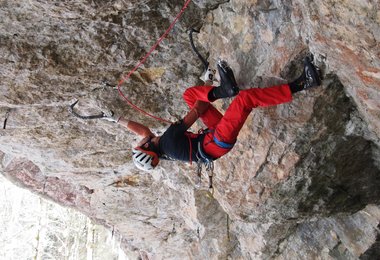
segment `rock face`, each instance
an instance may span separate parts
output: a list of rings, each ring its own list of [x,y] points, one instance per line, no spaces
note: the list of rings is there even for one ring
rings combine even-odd
[[[120,126],[101,120],[86,121],[73,117],[68,111],[68,106],[78,99],[77,109],[84,114],[93,114],[106,109],[148,125],[159,135],[168,126],[133,110],[119,95],[114,87],[137,63],[167,28],[183,5],[183,1],[70,1],[31,1],[0,1],[1,94],[0,113],[4,119],[0,137],[1,173],[15,183],[66,206],[74,207],[98,222],[112,228],[122,236],[125,250],[134,252],[142,258],[168,259],[172,258],[217,259],[221,258],[244,259],[301,259],[306,258],[335,259],[374,259],[379,257],[380,185],[380,47],[380,15],[378,2],[366,0],[334,1],[263,1],[241,0],[234,1],[202,0],[192,2],[171,33],[144,64],[121,88],[122,92],[138,106],[160,117],[174,121],[184,115],[188,109],[180,97],[187,87],[197,84],[203,68],[191,50],[187,34],[189,27],[201,28],[201,33],[194,36],[201,52],[208,53],[211,65],[220,57],[229,60],[241,88],[266,87],[293,80],[301,71],[302,58],[309,53],[313,54],[324,75],[323,86],[294,96],[292,102],[274,107],[255,109],[249,117],[233,150],[215,163],[214,198],[206,191],[194,188],[197,180],[194,167],[182,163],[164,162],[150,174],[139,171],[132,166],[130,147],[139,140]],[[216,102],[217,108],[226,109],[230,100]]]
[[[100,225],[95,225],[85,216],[75,209],[60,206],[50,201],[43,199],[27,190],[18,187],[8,181],[0,174],[0,188],[2,192],[0,199],[0,203],[2,210],[0,217],[1,226],[0,239],[0,259],[7,259],[55,259],[85,259],[89,258],[98,259],[125,259],[128,257],[120,247],[120,243],[119,238],[114,236],[113,232]]]

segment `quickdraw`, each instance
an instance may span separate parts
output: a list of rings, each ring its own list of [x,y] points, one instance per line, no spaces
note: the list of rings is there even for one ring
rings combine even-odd
[[[198,181],[197,186],[200,187],[201,187],[202,179],[202,169],[204,164],[205,166],[205,168],[208,174],[209,182],[208,190],[213,197],[214,193],[213,180],[214,170],[214,165],[212,161],[208,163],[205,163],[199,160],[198,159],[197,168],[197,173]]]
[[[100,114],[90,115],[81,115],[77,113],[74,109],[74,107],[79,101],[80,100],[76,100],[73,104],[69,106],[69,112],[75,116],[81,119],[87,120],[88,119],[97,119],[109,117],[112,117],[114,113],[112,112],[114,111],[109,111],[108,113],[102,112]]]
[[[202,178],[202,169],[204,164],[209,180],[209,184],[208,189],[212,197],[213,197],[214,193],[213,181],[214,169],[214,163],[212,158],[210,158],[205,154],[204,153],[201,148],[201,141],[199,141],[198,144],[198,151],[196,155],[197,157],[197,172],[198,182],[197,186],[201,188]]]

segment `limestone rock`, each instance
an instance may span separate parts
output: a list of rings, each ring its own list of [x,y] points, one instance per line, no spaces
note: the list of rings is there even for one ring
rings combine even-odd
[[[0,1],[0,75],[1,83],[0,116],[9,115],[0,136],[1,173],[15,183],[63,205],[76,208],[101,224],[113,228],[122,237],[125,250],[134,251],[144,259],[220,259],[261,259],[342,258],[349,259],[378,257],[380,181],[380,57],[379,53],[380,15],[378,2],[369,0],[331,1],[254,1],[250,0],[228,1],[204,0],[191,3],[173,30],[139,69],[120,89],[133,103],[155,115],[173,121],[185,114],[188,109],[180,97],[187,87],[198,84],[203,67],[190,48],[187,31],[191,27],[201,28],[201,33],[194,37],[201,52],[207,55],[213,67],[219,57],[227,59],[233,68],[240,88],[265,87],[293,80],[302,71],[301,62],[305,55],[312,53],[324,76],[323,86],[294,96],[293,102],[273,107],[255,109],[249,117],[233,150],[215,163],[215,195],[212,199],[207,192],[194,188],[197,180],[194,166],[180,163],[164,162],[150,174],[139,171],[132,166],[130,148],[139,140],[121,127],[102,120],[85,121],[74,117],[68,111],[68,106],[78,99],[77,110],[86,115],[108,110],[151,126],[155,133],[161,134],[167,126],[132,110],[114,87],[149,50],[181,9],[184,1],[96,1],[83,0],[74,1]],[[225,110],[230,100],[216,102],[218,109]]]

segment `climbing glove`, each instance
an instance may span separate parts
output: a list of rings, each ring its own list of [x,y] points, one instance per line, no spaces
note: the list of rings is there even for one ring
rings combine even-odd
[[[102,119],[104,119],[111,122],[118,123],[121,117],[117,115],[115,115],[113,111],[103,111],[103,115]]]
[[[216,75],[216,71],[215,69],[207,68],[207,69],[204,74],[201,78],[201,79],[205,84],[206,85],[213,85],[214,80],[216,82],[218,81],[215,76]]]

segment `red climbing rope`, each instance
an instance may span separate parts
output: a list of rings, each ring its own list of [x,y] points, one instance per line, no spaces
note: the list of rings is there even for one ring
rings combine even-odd
[[[165,32],[157,41],[151,48],[149,51],[139,62],[127,75],[120,80],[117,86],[118,91],[121,96],[126,100],[128,104],[138,111],[142,112],[144,114],[160,121],[162,121],[171,124],[172,122],[168,120],[157,117],[145,111],[134,104],[124,95],[120,89],[120,88],[124,81],[125,81],[130,78],[130,77],[146,60],[150,55],[158,46],[164,39],[167,36],[183,13],[191,1],[192,0],[187,0],[181,10],[177,15],[169,27]]]

